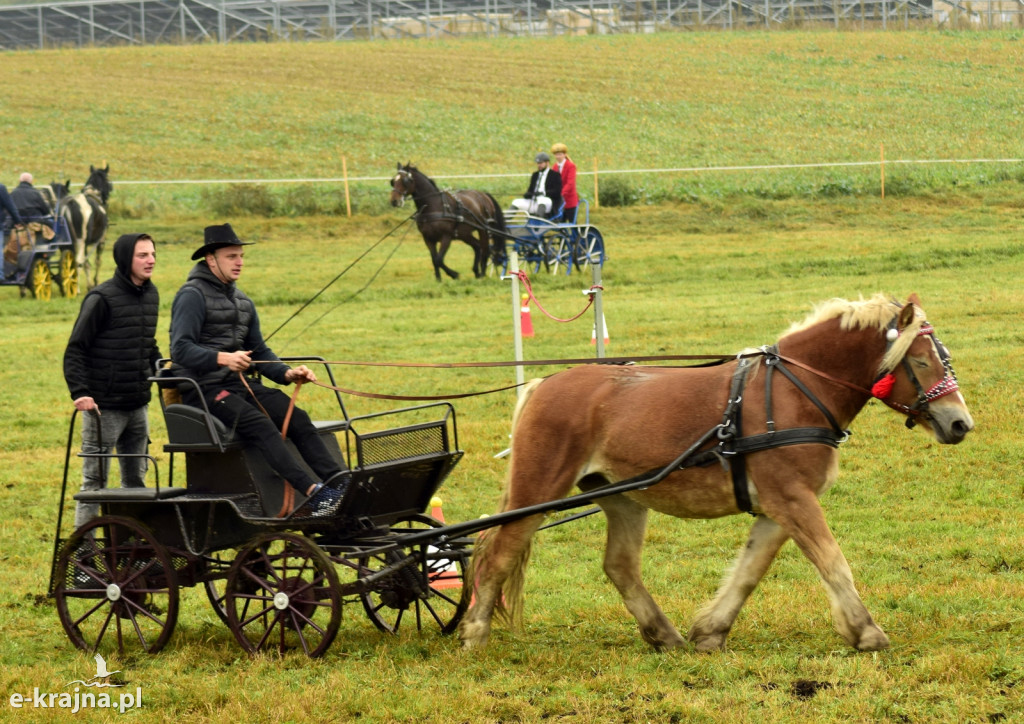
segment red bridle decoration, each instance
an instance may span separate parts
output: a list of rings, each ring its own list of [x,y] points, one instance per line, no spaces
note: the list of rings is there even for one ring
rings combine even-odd
[[[891,393],[896,380],[892,373],[888,373],[878,380],[871,388],[871,394],[876,398],[883,400],[887,398]]]

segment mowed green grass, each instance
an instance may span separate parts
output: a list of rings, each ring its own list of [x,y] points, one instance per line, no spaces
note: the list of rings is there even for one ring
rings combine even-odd
[[[825,298],[918,292],[940,337],[949,347],[978,427],[960,447],[940,446],[880,404],[867,406],[842,452],[840,480],[822,501],[868,607],[894,642],[890,651],[856,654],[831,629],[828,604],[815,572],[794,546],[787,546],[738,618],[726,652],[654,654],[643,642],[600,566],[604,524],[598,516],[540,533],[528,582],[525,631],[496,628],[489,649],[467,655],[433,629],[389,639],[372,628],[358,607],[347,607],[339,637],[323,660],[245,656],[199,590],[185,589],[178,628],[168,648],[156,657],[107,658],[144,692],[144,717],[156,721],[537,721],[1013,721],[1022,717],[1024,557],[1021,553],[1021,366],[1022,188],[1018,182],[970,176],[963,187],[901,198],[763,199],[740,190],[692,203],[594,212],[611,254],[604,276],[611,355],[726,354],[769,342]],[[279,352],[348,360],[474,361],[512,357],[511,301],[505,281],[471,279],[468,247],[453,246],[449,260],[465,277],[437,285],[419,235],[407,225],[388,235],[409,212],[381,215],[230,220],[251,246],[242,285],[259,304],[265,331],[273,331],[363,252],[372,251],[271,340]],[[228,77],[262,121],[238,113],[238,139],[215,112],[232,83],[180,86],[195,110],[164,87],[167,111],[147,99],[151,83],[136,83],[137,111],[126,94],[107,117],[113,125],[76,162],[108,162],[149,178],[211,173],[334,174],[309,134],[309,153],[266,142],[270,114],[319,113],[314,102],[279,110],[261,99],[292,97],[294,87],[320,87],[325,98],[366,112],[365,138],[382,138],[393,103],[422,104],[425,99],[405,77],[437,77],[423,69],[431,54],[509,66],[499,80],[550,87],[511,62],[570,46],[583,55],[596,52],[587,41],[365,45],[349,66],[386,60],[396,69],[374,86],[331,95],[324,79],[367,85],[325,62],[322,76],[301,73],[307,53],[356,53],[357,46],[246,46],[4,55],[4,65],[82,58],[105,69],[111,90],[166,53],[200,77]],[[10,287],[2,291],[0,485],[0,690],[5,718],[49,722],[53,711],[7,710],[13,692],[65,691],[67,682],[92,675],[92,657],[72,649],[45,594],[70,410],[59,361],[80,300],[24,301]],[[634,166],[686,149],[717,126],[676,123],[673,146],[647,143],[631,123],[614,120],[665,43],[691,46],[695,64],[717,47],[729,74],[706,90],[739,119],[732,135],[763,147],[721,143],[722,159],[786,158],[802,147],[783,133],[759,133],[755,108],[765,91],[738,92],[741,71],[806,46],[862,59],[903,55],[908,78],[923,78],[943,57],[952,69],[970,54],[989,71],[951,85],[952,72],[932,78],[937,97],[918,106],[957,108],[1015,74],[1020,43],[1009,35],[779,33],[758,35],[591,39],[604,50],[629,48],[641,61],[608,60],[606,93],[615,100],[575,118],[571,128],[601,127]],[[390,170],[394,153],[446,170],[508,170],[556,137],[512,122],[506,136],[492,130],[503,116],[556,118],[546,104],[504,102],[492,116],[466,96],[435,94],[449,125],[422,126],[420,148],[380,139],[380,167]],[[687,522],[653,515],[645,555],[645,578],[669,617],[684,631],[745,540],[749,518]],[[506,463],[492,456],[506,446],[513,394],[503,393],[457,401],[460,444],[467,455],[442,490],[449,522],[494,511]],[[115,217],[115,233],[147,229],[157,236],[162,310],[159,338],[165,352],[171,300],[210,217],[182,204],[138,218]],[[344,367],[339,381],[350,388],[414,395],[486,390],[512,382],[510,370],[438,370]],[[877,85],[865,84],[836,146],[821,149],[851,159],[876,147],[867,126],[912,138]],[[530,360],[591,355],[589,320],[557,325],[533,308],[537,336],[524,344]],[[983,114],[958,118],[985,155],[1014,155],[1000,101]],[[559,318],[579,311],[589,279],[535,277],[540,302]],[[778,103],[791,120],[808,97],[821,103],[846,82]],[[30,144],[4,108],[5,154]],[[325,391],[303,389],[301,403],[317,415],[331,414]],[[913,153],[962,155],[951,132]],[[150,149],[119,162],[113,152],[131,149],[137,134],[151,139]],[[152,414],[154,449],[166,476],[162,425]],[[347,398],[352,415],[387,408],[387,403]],[[477,143],[439,144],[448,127]],[[809,134],[821,110],[812,103],[802,124]],[[5,179],[22,167],[4,156]],[[82,712],[83,720],[108,720],[104,714]],[[266,152],[265,164],[240,159]]]

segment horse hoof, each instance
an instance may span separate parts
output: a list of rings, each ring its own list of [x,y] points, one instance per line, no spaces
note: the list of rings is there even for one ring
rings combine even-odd
[[[877,651],[886,649],[891,645],[888,637],[880,628],[874,627],[864,631],[856,645],[856,649],[860,651]]]

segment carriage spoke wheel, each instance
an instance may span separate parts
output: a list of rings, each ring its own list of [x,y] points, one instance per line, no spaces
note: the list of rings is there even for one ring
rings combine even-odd
[[[587,228],[585,234],[577,242],[574,262],[579,270],[586,269],[589,264],[603,266],[605,254],[603,238],[598,230],[593,228]]]
[[[31,265],[27,279],[26,284],[32,296],[37,299],[48,301],[52,298],[52,284],[53,278],[47,260],[42,258],[37,258]]]
[[[222,622],[229,625],[226,604],[226,586],[227,572],[237,553],[235,549],[219,551],[212,554],[209,560],[205,562],[203,586],[209,601],[214,611]]]
[[[176,575],[167,549],[155,539],[152,532],[135,520],[113,516],[101,516],[80,527],[67,542],[57,564],[54,595],[60,620],[71,641],[79,648],[92,652],[113,649],[122,654],[139,652],[156,653],[168,642],[176,623],[179,595]]]
[[[340,624],[342,605],[338,580],[333,563],[317,545],[302,535],[292,533],[272,534],[259,537],[245,547],[234,561],[228,574],[224,599],[228,624],[241,646],[250,653],[275,650],[280,653],[300,648],[308,657],[317,657],[323,654],[336,636]]]
[[[383,579],[372,590],[360,595],[367,616],[376,627],[387,633],[398,634],[404,622],[418,630],[429,624],[436,625],[446,635],[454,631],[468,607],[468,601],[461,601],[464,569],[462,556],[448,557],[443,549],[428,545],[420,567],[411,567]],[[443,527],[442,523],[427,515],[413,514],[391,527],[400,535],[404,532]],[[359,559],[359,570],[364,574],[371,573],[391,563],[385,552]],[[419,595],[422,585],[408,585],[407,575],[424,576],[427,588],[427,596]]]
[[[77,297],[79,291],[78,276],[78,271],[73,252],[69,250],[65,250],[61,252],[59,268],[60,272],[57,281],[61,295],[65,297]]]

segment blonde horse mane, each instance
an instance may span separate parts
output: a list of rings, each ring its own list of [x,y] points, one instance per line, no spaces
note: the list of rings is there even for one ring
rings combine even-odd
[[[839,318],[841,329],[847,330],[859,328],[885,330],[903,306],[890,297],[880,293],[870,298],[853,301],[837,298],[832,299],[815,306],[812,312],[803,321],[795,323],[784,333],[783,337],[806,329],[822,322]],[[924,312],[917,305],[913,320],[890,345],[879,366],[878,374],[886,374],[893,371],[906,354],[925,320]]]

